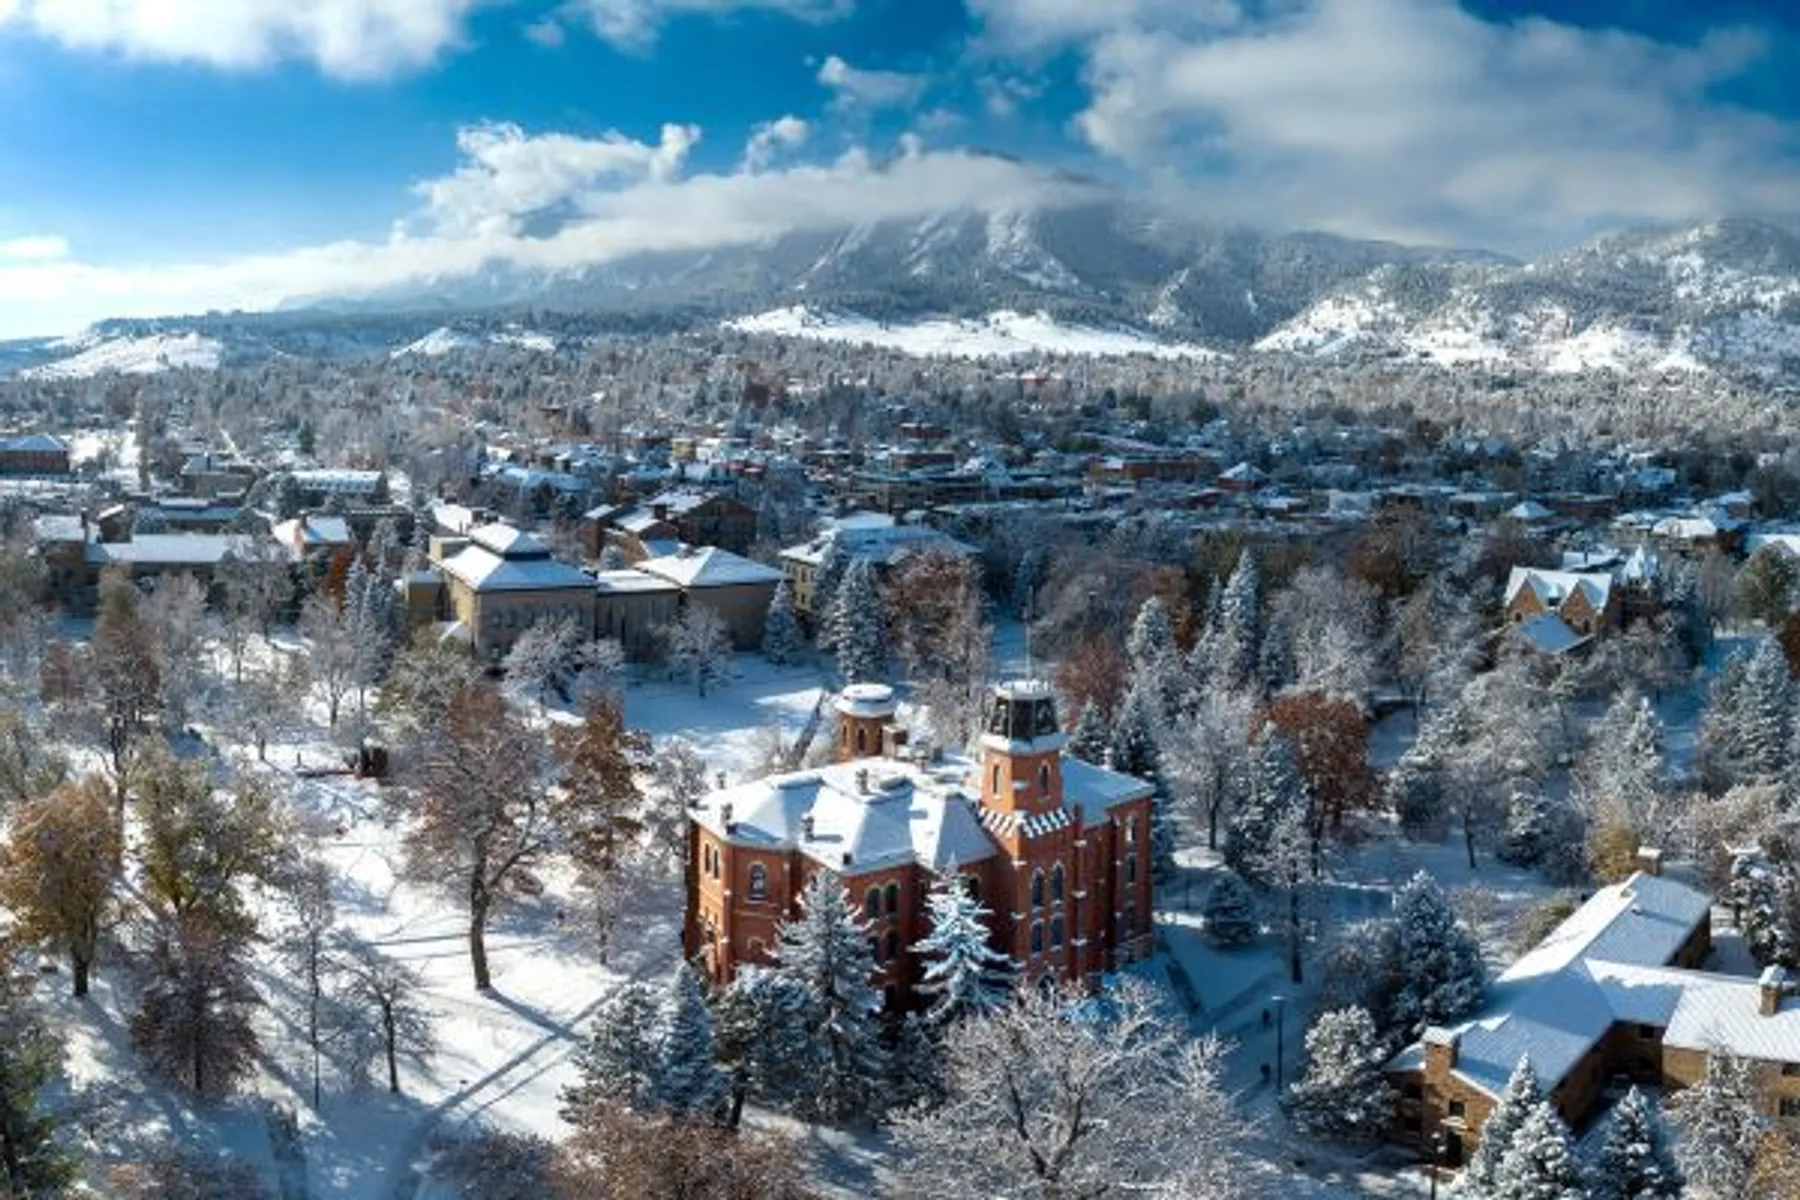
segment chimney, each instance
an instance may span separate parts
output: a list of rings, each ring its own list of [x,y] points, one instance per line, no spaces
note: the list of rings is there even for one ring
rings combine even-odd
[[[1458,1057],[1460,1035],[1453,1030],[1435,1026],[1426,1028],[1422,1036],[1425,1053],[1425,1072],[1428,1079],[1444,1077],[1455,1068]]]
[[[1662,872],[1662,865],[1663,853],[1659,848],[1644,846],[1637,849],[1635,856],[1635,863],[1637,870],[1648,876],[1660,876]]]
[[[729,802],[725,802],[720,805],[720,821],[728,836],[731,832],[733,824],[733,805]]]
[[[853,855],[849,850],[842,853],[842,864],[845,868],[851,866],[853,861]]]
[[[669,506],[665,503],[654,503],[651,506],[652,517],[659,522],[666,522],[669,517]]]
[[[869,771],[865,768],[860,768],[855,773],[855,786],[859,794],[866,794],[869,789]]]
[[[1759,1015],[1771,1018],[1779,1013],[1782,1001],[1790,986],[1790,978],[1786,969],[1778,964],[1772,964],[1762,972],[1758,980],[1759,998]]]
[[[813,814],[809,813],[802,818],[802,841],[814,841],[815,829],[815,819]]]

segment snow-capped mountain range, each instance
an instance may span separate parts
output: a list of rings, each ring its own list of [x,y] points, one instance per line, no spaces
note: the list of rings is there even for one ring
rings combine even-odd
[[[0,347],[0,375],[25,368],[47,376],[245,361],[272,354],[385,355],[413,362],[471,353],[551,354],[596,333],[715,328],[746,334],[874,343],[921,355],[1153,354],[1185,360],[1221,354],[1401,359],[1440,366],[1566,372],[1617,370],[1800,378],[1800,222],[1782,218],[1738,218],[1612,234],[1527,264],[1486,252],[1421,248],[1310,233],[1275,234],[1176,217],[1124,197],[1091,193],[1081,203],[1036,210],[956,210],[918,219],[792,233],[756,243],[698,252],[645,254],[590,268],[539,272],[492,264],[473,275],[262,315],[106,323],[80,348],[44,342]]]

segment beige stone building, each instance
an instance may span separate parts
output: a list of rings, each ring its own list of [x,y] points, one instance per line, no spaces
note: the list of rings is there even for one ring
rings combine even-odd
[[[596,612],[596,579],[571,564],[554,559],[548,546],[534,535],[496,522],[472,530],[466,539],[439,539],[433,546],[442,556],[437,564],[444,578],[451,637],[466,643],[482,661],[493,663],[503,658],[522,632],[540,620],[568,618],[589,638],[594,637]]]
[[[1569,1123],[1578,1130],[1631,1084],[1672,1089],[1694,1084],[1704,1073],[1709,1054],[1725,1052],[1748,1060],[1761,1087],[1766,1115],[1781,1121],[1800,1120],[1800,1008],[1786,972],[1772,967],[1759,978],[1702,971],[1712,949],[1709,896],[1660,874],[1660,855],[1645,850],[1639,871],[1623,883],[1600,889],[1544,940],[1493,981],[1485,1010],[1455,1027],[1430,1029],[1388,1065],[1397,1093],[1393,1136],[1426,1152],[1439,1137],[1444,1165],[1459,1167],[1478,1144],[1480,1132],[1520,1059],[1529,1058],[1546,1092]]]
[[[755,649],[761,645],[768,610],[776,588],[783,578],[782,572],[718,547],[683,547],[672,554],[638,562],[637,571],[664,580],[680,589],[680,604],[703,603],[718,614],[729,629],[735,646],[740,650]]]

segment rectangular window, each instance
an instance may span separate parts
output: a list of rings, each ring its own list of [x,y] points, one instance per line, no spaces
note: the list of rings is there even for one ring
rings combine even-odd
[[[1459,1119],[1464,1117],[1466,1113],[1466,1106],[1464,1101],[1459,1099],[1452,1099],[1448,1105],[1448,1113],[1449,1117]]]
[[[1779,1102],[1779,1115],[1783,1118],[1789,1118],[1800,1117],[1800,1097],[1782,1097]]]

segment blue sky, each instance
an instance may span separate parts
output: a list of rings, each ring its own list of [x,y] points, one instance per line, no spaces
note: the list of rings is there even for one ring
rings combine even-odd
[[[101,316],[267,305],[296,296],[346,293],[505,259],[551,266],[598,262],[641,248],[678,248],[760,237],[801,225],[923,215],[941,204],[1029,207],[1067,197],[1042,168],[1069,168],[1187,212],[1360,235],[1539,252],[1617,224],[1800,207],[1800,71],[1800,4],[1778,0],[1178,0],[266,0],[0,0],[0,335],[61,331]]]

